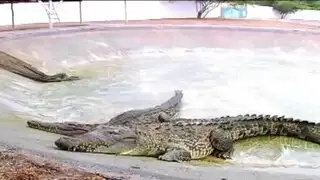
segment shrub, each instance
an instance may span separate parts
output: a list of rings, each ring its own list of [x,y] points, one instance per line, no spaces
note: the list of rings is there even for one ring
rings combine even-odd
[[[285,17],[289,14],[294,13],[300,9],[298,3],[294,1],[279,1],[275,2],[272,6],[274,10],[278,12],[281,16],[281,19],[285,19]]]

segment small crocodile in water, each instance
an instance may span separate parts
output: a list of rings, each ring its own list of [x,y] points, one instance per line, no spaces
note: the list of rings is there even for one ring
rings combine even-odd
[[[69,136],[75,136],[87,133],[94,130],[99,126],[104,125],[104,127],[111,125],[111,126],[120,125],[128,127],[132,127],[137,124],[141,124],[148,123],[165,121],[171,119],[177,115],[180,111],[181,107],[181,101],[183,97],[183,92],[180,90],[175,90],[175,94],[168,100],[160,105],[154,107],[143,109],[133,110],[127,111],[116,116],[111,119],[108,122],[99,124],[83,124],[74,122],[54,123],[45,122],[37,121],[31,120],[33,121],[26,121],[29,127],[49,132]],[[115,127],[109,127],[113,129]]]
[[[69,76],[65,73],[59,73],[52,75],[48,75],[40,71],[31,65],[9,54],[2,51],[0,51],[0,67],[6,70],[11,72],[36,81],[46,83],[51,82],[72,81],[81,79],[77,76]]]
[[[122,126],[115,126],[114,129],[101,126],[94,131],[77,137],[62,137],[55,141],[55,145],[61,150],[85,152],[125,155],[138,156],[152,156],[164,161],[187,161],[193,159],[200,159],[212,154],[224,159],[231,158],[233,150],[233,142],[237,140],[251,137],[271,135],[276,136],[286,136],[293,137],[320,144],[320,124],[302,120],[277,116],[263,115],[240,115],[232,117],[224,117],[212,119],[187,119],[181,118],[168,122],[138,125],[134,128],[130,128]]]

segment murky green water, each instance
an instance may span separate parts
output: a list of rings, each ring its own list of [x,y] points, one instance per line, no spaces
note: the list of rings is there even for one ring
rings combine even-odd
[[[236,37],[237,32],[230,32],[226,34],[208,31],[202,33],[190,31],[185,33],[181,30],[177,31],[153,30],[154,36],[144,36],[148,32],[136,30],[135,32],[121,31],[113,31],[91,34],[90,33],[64,37],[60,36],[23,39],[0,43],[0,47],[17,56],[26,59],[36,66],[48,72],[66,71],[85,77],[81,81],[47,84],[38,84],[3,71],[0,74],[0,98],[1,112],[13,112],[20,116],[26,116],[47,121],[103,122],[115,115],[129,109],[146,107],[160,103],[172,95],[174,89],[180,89],[184,91],[183,107],[181,117],[212,117],[252,113],[256,113],[284,115],[319,122],[320,114],[319,92],[320,87],[316,81],[320,78],[319,45],[306,37],[299,39],[285,39],[283,34],[269,36],[260,34],[261,42],[249,37],[229,44],[221,36],[229,36]],[[232,163],[256,166],[282,166],[286,167],[297,166],[316,168],[320,161],[319,146],[301,141],[284,138],[265,137],[261,139],[250,139],[237,144],[235,157]]]

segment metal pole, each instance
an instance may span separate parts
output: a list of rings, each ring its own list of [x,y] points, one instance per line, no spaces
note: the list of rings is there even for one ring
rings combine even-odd
[[[52,7],[53,3],[52,5],[52,0],[49,0],[48,7],[48,11],[49,15],[48,13],[49,24],[49,28],[52,29],[53,25],[52,24],[51,13],[52,15]]]
[[[79,8],[80,20],[80,24],[82,24],[82,0],[80,0],[79,3]]]
[[[12,16],[11,21],[12,19],[12,29],[15,29],[15,24],[14,11],[14,4],[12,0],[11,3],[11,12]]]
[[[128,23],[127,14],[127,2],[128,1],[124,0],[124,4],[125,16],[125,23]]]
[[[198,8],[199,10],[198,5],[197,1],[193,1],[195,2],[196,9],[196,13],[198,13]]]

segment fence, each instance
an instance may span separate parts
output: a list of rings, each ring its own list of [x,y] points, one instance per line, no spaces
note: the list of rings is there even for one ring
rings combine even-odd
[[[57,7],[58,2],[53,3],[53,7],[57,5],[56,11],[59,18],[58,20],[53,20],[53,22],[79,22],[79,23],[92,21],[129,20],[159,19],[162,18],[195,18],[197,14],[195,2],[193,1],[83,1],[81,2],[63,2]],[[214,9],[206,16],[209,17],[244,17],[248,19],[278,19],[279,15],[274,12],[271,7],[255,6],[247,6],[247,8],[242,10],[237,10],[229,8],[224,9],[220,7]],[[39,3],[18,3],[13,5],[14,15],[14,23],[17,25],[35,23],[48,23],[48,16],[45,8]],[[287,16],[288,19],[320,20],[320,11],[303,10]],[[0,26],[8,26],[12,25],[12,21],[11,4],[0,4]]]

